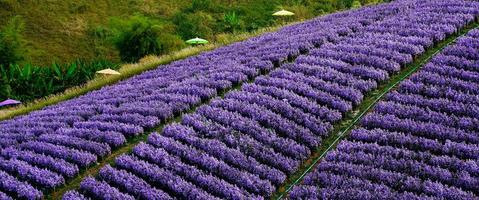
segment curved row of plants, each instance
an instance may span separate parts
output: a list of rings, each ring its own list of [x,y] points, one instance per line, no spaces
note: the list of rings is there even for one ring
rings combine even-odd
[[[0,110],[0,120],[8,119],[34,111],[41,109],[46,106],[52,105],[84,94],[91,91],[97,90],[105,86],[114,84],[120,81],[141,73],[170,63],[174,61],[184,59],[191,56],[237,42],[269,32],[277,30],[280,26],[257,30],[251,33],[228,35],[222,41],[199,46],[186,48],[163,56],[146,56],[137,63],[131,64],[116,65],[107,61],[86,62],[80,60],[72,64],[61,66],[55,64],[50,67],[41,66],[32,66],[28,65],[22,66],[14,65],[10,68],[1,70],[7,75],[2,77],[0,84],[3,84],[0,93],[6,96],[3,98],[12,97],[12,93],[16,91],[22,92],[26,99],[31,99],[31,96],[41,96],[31,91],[36,91],[48,95],[44,98],[40,98],[30,102],[27,102],[19,106]],[[108,77],[100,76],[95,76],[96,70],[102,68],[107,68],[118,69],[121,75]],[[71,80],[66,78],[73,76],[68,74],[69,68],[75,68],[74,77],[74,81],[81,80],[86,81],[75,83],[76,86],[71,87]],[[13,98],[23,95],[13,94]],[[45,79],[46,74],[49,74],[49,79]],[[60,92],[50,93],[50,91],[64,91]],[[35,73],[35,71],[42,71],[42,73]],[[54,83],[49,86],[52,79]],[[77,71],[81,68],[80,72]]]

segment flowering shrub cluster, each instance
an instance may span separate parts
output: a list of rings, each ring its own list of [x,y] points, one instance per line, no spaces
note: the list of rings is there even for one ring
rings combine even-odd
[[[336,150],[328,153],[323,161],[306,177],[301,185],[294,187],[290,195],[290,199],[479,199],[479,193],[479,53],[479,29],[475,29],[457,40],[455,44],[444,49],[420,70],[402,83],[397,90],[390,93],[385,100],[380,101],[371,112],[362,119],[360,126],[352,131],[348,139],[340,143]],[[443,36],[437,33],[437,37]]]
[[[300,165],[331,131],[333,123],[341,119],[344,114],[362,102],[364,94],[376,88],[379,82],[386,80],[430,46],[456,31],[479,15],[479,4],[470,2],[428,1],[398,1],[391,3],[332,15],[299,25],[282,29],[298,33],[300,28],[319,23],[330,28],[327,37],[316,43],[309,43],[309,55],[299,55],[295,62],[281,65],[266,75],[259,76],[251,83],[246,83],[238,90],[226,93],[224,97],[214,99],[207,104],[199,107],[194,113],[185,115],[180,122],[167,125],[162,132],[151,134],[146,142],[135,146],[131,154],[124,154],[117,158],[114,165],[104,167],[93,182],[90,177],[85,180],[79,190],[82,195],[99,198],[106,198],[104,193],[96,189],[93,185],[106,184],[119,191],[108,189],[112,196],[128,195],[139,199],[167,199],[171,198],[192,199],[267,199],[287,177],[298,169]],[[417,191],[421,189],[416,183],[395,176],[389,180],[391,184],[410,184],[410,188]],[[350,168],[368,176],[378,171],[371,168]],[[331,170],[347,170],[350,165],[331,166]],[[193,91],[199,86],[195,86],[176,91]],[[141,107],[148,107],[155,100],[149,100]],[[444,82],[449,80],[431,79],[431,82]],[[200,99],[210,98],[206,91]],[[388,172],[374,176],[382,179]],[[401,162],[392,168],[402,169]],[[437,187],[437,182],[431,182],[431,187]],[[472,138],[467,134],[458,138]],[[460,151],[470,155],[467,149]],[[438,10],[446,14],[437,15]],[[376,166],[382,162],[373,162]],[[377,187],[373,183],[369,188]],[[166,84],[165,80],[157,83]],[[268,56],[276,56],[274,52]]]

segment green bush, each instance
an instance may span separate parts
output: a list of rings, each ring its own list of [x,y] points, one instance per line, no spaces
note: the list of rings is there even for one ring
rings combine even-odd
[[[0,65],[8,66],[10,64],[14,64],[18,62],[23,60],[24,49],[23,48],[23,41],[22,34],[24,27],[24,23],[22,18],[18,16],[11,18],[8,23],[0,32]]]
[[[169,33],[163,31],[165,25],[158,20],[139,15],[135,15],[127,20],[113,19],[112,27],[113,31],[113,43],[119,51],[120,57],[123,62],[135,62],[147,55],[153,54],[157,55],[165,53],[170,49],[175,48],[168,45],[177,44],[179,39],[171,36]],[[166,41],[171,39],[175,39],[172,41]],[[166,40],[162,38],[163,36]]]
[[[214,18],[210,14],[199,11],[201,12],[189,13],[177,13],[173,20],[176,26],[176,31],[179,36],[184,40],[186,40],[197,37],[200,37],[208,39],[213,37],[214,33],[213,28],[216,27],[216,22]]]
[[[315,5],[315,9],[318,14],[324,14],[333,12],[333,11],[337,10],[338,5],[338,1],[334,0],[318,0],[318,1]]]
[[[93,78],[95,75],[96,71],[107,68],[117,69],[119,66],[108,61],[88,61],[77,60],[75,62],[63,65],[53,64],[49,66],[36,66],[29,64],[23,65],[13,64],[8,67],[0,66],[0,99],[12,98],[24,101],[28,101],[43,97],[63,91],[68,88],[82,84]]]
[[[227,32],[234,33],[237,31],[242,29],[242,22],[236,12],[232,11],[224,14],[222,21],[221,20],[222,31]]]
[[[214,33],[213,28],[216,27],[216,22],[214,18],[210,14],[199,11],[201,12],[187,13],[179,12],[174,16],[173,21],[177,27],[176,30],[177,34],[184,40],[186,40],[197,37],[200,37],[208,39],[212,37]]]
[[[351,8],[360,8],[362,6],[360,1],[356,0],[354,1],[353,2]]]
[[[208,11],[212,8],[212,4],[213,5],[211,0],[192,0],[191,7],[185,10],[185,11],[189,12],[204,11]]]
[[[277,1],[263,0],[259,0],[251,3],[251,5],[244,6],[238,7],[238,15],[242,16],[241,20],[243,21],[244,25],[244,31],[253,31],[263,27],[272,26],[275,22],[275,17],[271,15],[276,11],[278,6]]]

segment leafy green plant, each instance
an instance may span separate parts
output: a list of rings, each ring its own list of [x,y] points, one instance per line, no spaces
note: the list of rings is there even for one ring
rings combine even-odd
[[[216,22],[213,17],[209,14],[204,12],[186,13],[180,13],[175,14],[173,21],[177,27],[176,32],[183,40],[187,40],[196,37],[200,37],[208,39],[213,37],[214,32],[213,28],[216,27]]]
[[[112,40],[114,45],[119,51],[120,57],[123,62],[135,62],[144,56],[152,54],[159,55],[182,46],[181,38],[175,37],[170,32],[174,32],[174,28],[169,27],[169,25],[164,23],[159,20],[140,15],[135,15],[126,20],[115,18],[112,19],[111,27],[112,33]]]
[[[243,21],[244,27],[243,31],[253,31],[263,27],[272,26],[275,22],[275,17],[272,15],[280,4],[280,1],[262,0],[252,1],[251,4],[246,4],[238,7],[237,15],[242,16],[241,20]]]
[[[82,84],[91,79],[95,76],[96,71],[106,68],[118,68],[118,66],[107,61],[88,61],[78,60],[68,64],[58,65],[60,64],[53,64],[49,66],[37,66],[29,64],[22,65],[14,64],[10,65],[7,67],[0,66],[0,85],[2,89],[0,89],[0,99],[12,98],[24,101],[28,101],[46,96],[63,91],[67,88]]]
[[[232,11],[232,12],[225,13],[223,19],[223,30],[227,32],[231,32],[234,33],[241,28],[241,21],[239,17],[236,13],[237,12]]]
[[[354,1],[353,2],[351,6],[351,8],[360,8],[362,6],[360,1],[356,0]]]

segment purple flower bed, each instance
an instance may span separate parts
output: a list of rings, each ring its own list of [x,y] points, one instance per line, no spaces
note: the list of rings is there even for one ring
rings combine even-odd
[[[98,160],[125,144],[127,140],[149,131],[164,122],[212,99],[235,86],[253,80],[243,85],[239,91],[228,93],[222,98],[213,99],[210,104],[199,107],[194,114],[185,115],[180,123],[167,126],[162,135],[152,134],[147,143],[153,152],[164,152],[166,158],[176,164],[165,163],[157,157],[135,151],[133,156],[123,156],[97,180],[91,177],[84,180],[78,193],[70,193],[64,198],[127,199],[139,197],[179,197],[187,199],[209,199],[220,198],[235,199],[268,197],[311,153],[331,131],[332,125],[361,101],[366,93],[376,88],[379,82],[384,81],[428,47],[472,21],[479,12],[478,4],[470,1],[429,1],[402,0],[330,15],[287,27],[283,29],[169,64],[67,101],[13,119],[0,122],[0,147],[2,179],[7,180],[0,185],[0,193],[13,198],[39,199],[43,192],[57,188],[84,168],[94,165]],[[471,72],[462,80],[463,71],[477,71],[477,63],[467,60],[476,55],[472,53],[458,58],[452,52],[449,57],[436,62],[437,66],[443,63],[462,71],[451,71],[452,76],[443,76],[450,71],[430,70],[435,76],[415,77],[414,83],[424,81],[426,85],[436,84],[441,93],[440,109],[453,112],[459,111],[462,122],[448,121],[468,128],[450,142],[458,143],[475,136],[470,133],[476,122],[471,115],[479,113],[477,107],[471,107],[467,99],[477,94],[477,84],[466,84],[477,75]],[[471,41],[476,35],[471,35],[461,52],[477,47],[477,43]],[[475,152],[473,147],[459,151],[466,156]],[[447,104],[455,99],[464,99],[456,107]],[[451,84],[455,93],[440,90]],[[442,127],[430,125],[421,129],[425,131]],[[294,63],[283,63],[294,57],[298,57]],[[404,101],[419,101],[414,98],[403,98]],[[125,178],[115,180],[111,173]],[[190,169],[186,173],[178,169]]]
[[[214,99],[206,105],[200,106],[194,113],[183,115],[181,122],[167,125],[162,132],[151,134],[146,142],[136,146],[131,154],[122,155],[116,159],[115,165],[103,168],[97,179],[132,196],[142,195],[152,187],[174,197],[189,199],[267,199],[287,177],[296,171],[301,164],[331,131],[333,125],[355,106],[361,103],[364,95],[377,87],[380,82],[386,80],[430,46],[472,21],[479,13],[469,8],[478,8],[479,4],[465,1],[460,4],[443,1],[398,1],[348,12],[342,12],[284,29],[298,34],[307,27],[321,25],[331,27],[328,32],[318,31],[320,40],[309,40],[307,34],[297,39],[301,44],[295,45],[301,51],[303,47],[309,50],[309,55],[300,55],[293,63],[281,64],[276,68],[266,66],[272,72],[255,78],[253,82],[244,84],[239,90],[226,93],[224,97]],[[419,178],[403,180],[399,173],[368,167],[357,167],[369,173],[348,185],[360,184],[361,178],[371,175],[382,179],[391,176],[387,181],[392,184],[403,184],[415,192],[423,189],[432,191],[440,185],[436,180],[427,182],[427,188],[418,186]],[[380,191],[386,199],[390,191],[395,190],[372,182],[365,187]],[[153,84],[164,85],[171,80],[150,74],[139,77],[154,79]],[[188,96],[209,84],[202,84],[195,87],[177,89]],[[271,50],[267,56],[270,60],[283,61],[286,57],[277,60],[285,51]],[[470,157],[474,151],[472,147],[461,150],[450,150]],[[208,99],[214,95],[206,89],[198,99]],[[431,172],[424,172],[423,177],[444,172],[433,168]],[[465,133],[457,136],[456,143],[473,135]],[[443,192],[462,194],[459,188],[451,188]],[[402,197],[430,197],[407,192]],[[336,170],[347,169],[350,165],[330,166]],[[398,163],[395,167],[402,169],[410,165]],[[152,105],[153,99],[144,100],[145,106]],[[165,109],[174,102],[164,102],[161,107]],[[425,135],[427,130],[438,128],[434,126],[421,129]],[[360,190],[352,190],[352,194],[366,194]],[[286,50],[287,54],[299,54],[299,51]],[[452,80],[435,79],[430,81],[448,82]],[[344,178],[329,175],[330,180]],[[132,186],[149,186],[144,190]],[[210,87],[224,88],[221,83]],[[437,15],[437,10],[441,10],[445,15]],[[148,116],[156,116],[152,111],[148,111]],[[333,197],[347,197],[344,193]],[[464,83],[456,81],[458,87]],[[253,73],[246,76],[259,76]],[[128,178],[118,180],[119,176]],[[216,73],[216,69],[207,69]],[[252,55],[251,51],[244,55]]]
[[[455,44],[447,47],[420,70],[413,75],[374,107],[373,111],[365,116],[358,127],[354,129],[345,141],[340,142],[336,150],[329,152],[313,171],[307,175],[301,184],[294,187],[290,194],[290,199],[455,199],[479,199],[479,116],[478,112],[479,100],[478,88],[479,66],[479,28],[469,32],[466,36],[459,38]]]
[[[169,64],[101,89],[55,105],[13,119],[0,122],[0,146],[1,156],[4,160],[26,163],[33,169],[29,177],[18,177],[19,181],[24,181],[39,190],[47,191],[56,188],[76,175],[82,168],[86,168],[96,163],[98,159],[106,156],[116,149],[124,145],[128,140],[146,132],[166,121],[238,85],[273,69],[289,58],[294,57],[326,42],[338,40],[339,35],[351,34],[353,29],[358,29],[363,26],[347,14],[338,14],[334,16],[320,18],[296,25],[286,27],[279,31],[234,44]],[[371,23],[377,19],[366,16],[377,11],[373,9],[365,9],[363,23]],[[8,190],[3,193],[14,198],[20,198],[23,194]],[[41,175],[47,172],[56,177],[55,181],[50,177]],[[263,168],[263,174],[270,173],[271,168]],[[17,176],[17,171],[7,171],[13,177]],[[216,180],[210,183],[227,183],[224,181]],[[191,183],[185,182],[185,189],[189,188]],[[203,190],[197,190],[197,194],[203,194]],[[85,197],[91,197],[96,194],[90,193]],[[205,193],[205,198],[211,197]],[[100,195],[94,198],[104,197]],[[77,195],[71,194],[72,198]]]

